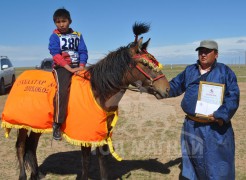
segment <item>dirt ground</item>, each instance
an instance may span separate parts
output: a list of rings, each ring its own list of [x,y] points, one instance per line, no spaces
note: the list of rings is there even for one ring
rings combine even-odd
[[[112,175],[112,179],[155,180],[164,179],[182,179],[180,176],[181,168],[180,135],[184,114],[180,107],[181,97],[159,100],[157,100],[150,95],[127,91],[126,95],[122,99],[119,106],[119,120],[115,128],[113,136],[113,142],[116,152],[125,160],[118,162],[113,158],[109,156],[109,167]],[[81,169],[80,156],[80,147],[73,146],[64,141],[56,142],[51,140],[51,134],[45,134],[41,137],[37,152],[40,169],[43,179],[51,180],[56,179],[72,180],[78,178]],[[236,142],[236,178],[241,180],[246,179],[246,143],[245,139],[246,129],[246,83],[239,83],[241,92],[240,105],[238,111],[232,119]],[[18,168],[17,159],[15,155],[15,148],[16,130],[12,130],[9,139],[4,139],[4,130],[0,128],[0,180],[13,180],[18,179]],[[92,161],[90,169],[90,179],[98,179],[98,165],[96,159],[95,152],[93,151]],[[2,112],[7,95],[0,97],[0,112]]]

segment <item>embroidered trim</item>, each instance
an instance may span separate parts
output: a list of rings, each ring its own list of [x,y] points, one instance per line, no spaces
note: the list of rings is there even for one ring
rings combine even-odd
[[[12,128],[19,129],[24,129],[32,131],[36,133],[50,133],[52,132],[52,128],[48,129],[39,129],[33,128],[29,126],[23,125],[17,125],[11,124],[7,122],[2,122],[1,124],[1,128],[5,128],[5,137],[8,138],[9,136],[10,131]]]

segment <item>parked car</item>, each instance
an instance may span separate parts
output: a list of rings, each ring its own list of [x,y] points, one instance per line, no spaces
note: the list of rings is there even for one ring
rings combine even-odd
[[[50,71],[52,71],[53,63],[53,59],[51,58],[46,58],[42,60],[40,66],[36,66],[36,69],[40,69]]]
[[[15,81],[16,77],[15,73],[15,69],[12,64],[8,57],[6,56],[0,56],[0,95],[6,94],[5,93],[7,88],[11,88]]]

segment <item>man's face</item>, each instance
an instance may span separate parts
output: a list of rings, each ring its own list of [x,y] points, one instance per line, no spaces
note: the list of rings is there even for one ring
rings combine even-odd
[[[216,58],[217,60],[218,54],[215,50],[204,48],[199,48],[198,53],[200,63],[203,69],[209,68],[214,62]]]

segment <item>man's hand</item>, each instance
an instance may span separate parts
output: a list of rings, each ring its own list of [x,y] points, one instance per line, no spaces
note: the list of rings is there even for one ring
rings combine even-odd
[[[209,114],[211,115],[208,115],[210,121],[212,122],[216,122],[220,125],[218,126],[222,126],[224,122],[223,121],[222,119],[217,119],[212,115],[214,114]]]

